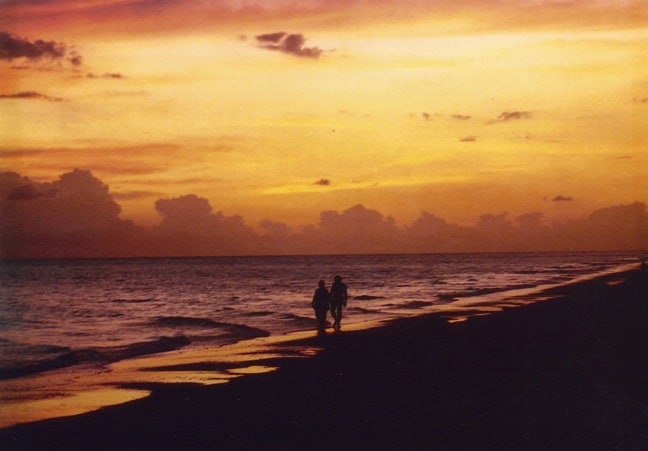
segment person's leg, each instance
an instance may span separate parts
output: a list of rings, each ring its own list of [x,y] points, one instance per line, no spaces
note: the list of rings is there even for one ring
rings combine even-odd
[[[316,310],[316,317],[319,329],[323,329],[325,328],[326,320],[326,310],[321,309],[317,309],[319,310]]]
[[[335,305],[331,307],[331,311],[334,318],[334,327],[339,328],[341,319],[342,319],[341,313],[342,307],[341,305]]]

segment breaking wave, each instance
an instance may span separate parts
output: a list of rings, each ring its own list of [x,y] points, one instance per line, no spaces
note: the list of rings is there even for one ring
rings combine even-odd
[[[4,359],[0,364],[0,379],[8,379],[70,366],[86,362],[92,362],[107,363],[148,354],[152,354],[179,349],[190,344],[189,338],[180,335],[171,337],[160,337],[154,340],[121,346],[111,347],[77,349],[40,345],[16,344],[29,349],[33,357],[30,361],[11,359]]]

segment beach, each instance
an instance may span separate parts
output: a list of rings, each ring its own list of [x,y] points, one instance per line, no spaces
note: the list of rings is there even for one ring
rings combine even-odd
[[[333,333],[331,328],[322,336],[310,333],[277,346],[316,350],[308,358],[283,358],[276,352],[254,362],[275,371],[262,371],[215,385],[134,381],[124,383],[124,388],[151,391],[150,396],[84,414],[22,424],[0,430],[0,449],[521,449],[648,449],[648,348],[645,343],[648,314],[648,279],[636,270],[557,287],[543,292],[541,301],[450,324],[444,312],[394,320],[382,327]],[[191,373],[218,370],[208,361],[176,366],[175,371]]]

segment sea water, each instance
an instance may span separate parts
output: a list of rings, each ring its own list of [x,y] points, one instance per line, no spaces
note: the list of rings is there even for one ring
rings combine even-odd
[[[302,256],[187,258],[82,259],[74,260],[8,261],[0,262],[0,379],[12,378],[87,361],[113,361],[185,347],[216,346],[260,336],[274,335],[315,328],[310,302],[318,280],[324,279],[329,287],[335,275],[341,275],[348,287],[350,297],[342,325],[414,315],[441,310],[464,299],[513,290],[563,283],[579,277],[613,271],[639,261],[636,252],[576,253]]]

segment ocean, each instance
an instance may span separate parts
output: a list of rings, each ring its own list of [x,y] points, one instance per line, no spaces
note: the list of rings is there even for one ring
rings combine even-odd
[[[0,264],[0,379],[14,379],[56,368],[68,367],[89,362],[112,362],[174,349],[214,347],[254,338],[315,329],[315,321],[310,302],[318,280],[323,279],[330,285],[335,275],[341,275],[348,287],[350,299],[342,326],[447,310],[450,320],[460,320],[473,314],[484,314],[494,310],[473,308],[515,292],[531,293],[544,287],[636,266],[640,258],[636,252],[599,253],[459,254],[308,256],[98,259],[21,261],[5,261]]]

